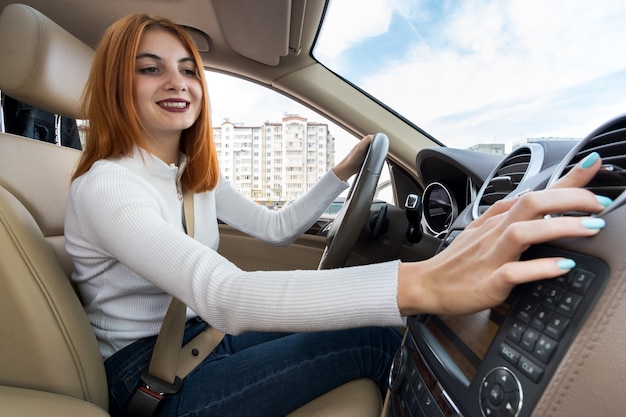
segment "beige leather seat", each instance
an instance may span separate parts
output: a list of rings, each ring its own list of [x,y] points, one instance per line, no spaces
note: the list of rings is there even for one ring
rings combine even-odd
[[[68,278],[73,266],[64,249],[63,227],[65,204],[70,177],[80,153],[74,150],[7,134],[0,134],[0,331],[3,337],[0,346],[0,409],[3,415],[22,416],[107,416],[108,402],[105,372],[94,335],[80,302]],[[76,117],[79,99],[93,55],[92,50],[34,9],[23,5],[10,5],[0,14],[0,89],[12,97],[43,109],[69,117]],[[292,414],[297,417],[320,416],[377,416],[380,412],[380,395],[371,380],[363,379],[346,384],[306,405]]]

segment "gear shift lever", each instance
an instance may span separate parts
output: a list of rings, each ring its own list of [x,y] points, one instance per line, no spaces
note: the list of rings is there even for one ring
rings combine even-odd
[[[423,233],[421,224],[422,212],[422,200],[420,196],[416,194],[408,194],[405,203],[405,212],[409,223],[409,227],[406,234],[408,241],[412,243],[417,243],[422,239]]]

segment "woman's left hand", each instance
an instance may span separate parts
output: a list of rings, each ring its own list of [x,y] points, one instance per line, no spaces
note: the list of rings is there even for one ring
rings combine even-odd
[[[368,149],[373,139],[373,135],[367,135],[361,139],[357,145],[352,149],[348,155],[333,168],[333,171],[337,177],[343,181],[347,181],[350,177],[358,172],[364,161]]]

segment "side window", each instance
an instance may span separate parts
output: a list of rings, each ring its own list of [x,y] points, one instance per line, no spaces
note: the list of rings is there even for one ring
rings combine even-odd
[[[254,83],[231,76],[208,71],[207,76],[214,136],[222,173],[240,192],[258,203],[274,210],[281,207],[305,192],[323,175],[345,156],[358,141],[354,136],[322,116],[289,98]],[[385,166],[381,182],[388,178],[388,171]],[[386,196],[392,193],[382,192],[377,197]]]

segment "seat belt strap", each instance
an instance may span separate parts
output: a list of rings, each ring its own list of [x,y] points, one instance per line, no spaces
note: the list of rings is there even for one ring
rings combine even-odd
[[[164,319],[158,336],[155,345],[148,370],[149,375],[175,386],[176,378],[176,372],[178,364],[178,356],[180,352],[184,333],[184,327],[186,315],[186,305],[177,299],[172,298],[167,312]]]
[[[149,367],[142,374],[141,378],[144,384],[136,390],[124,411],[124,417],[150,417],[154,416],[160,403],[166,395],[178,392],[184,378],[204,360],[218,346],[225,334],[212,327],[207,328],[182,347],[186,317],[186,305],[173,296],[170,303],[155,344]],[[193,238],[194,226],[193,193],[185,189],[183,193],[183,217],[185,229],[189,236]]]
[[[179,378],[183,379],[192,371],[218,346],[225,336],[224,333],[213,327],[208,327],[196,336],[181,348],[178,360],[178,365],[176,374]]]

